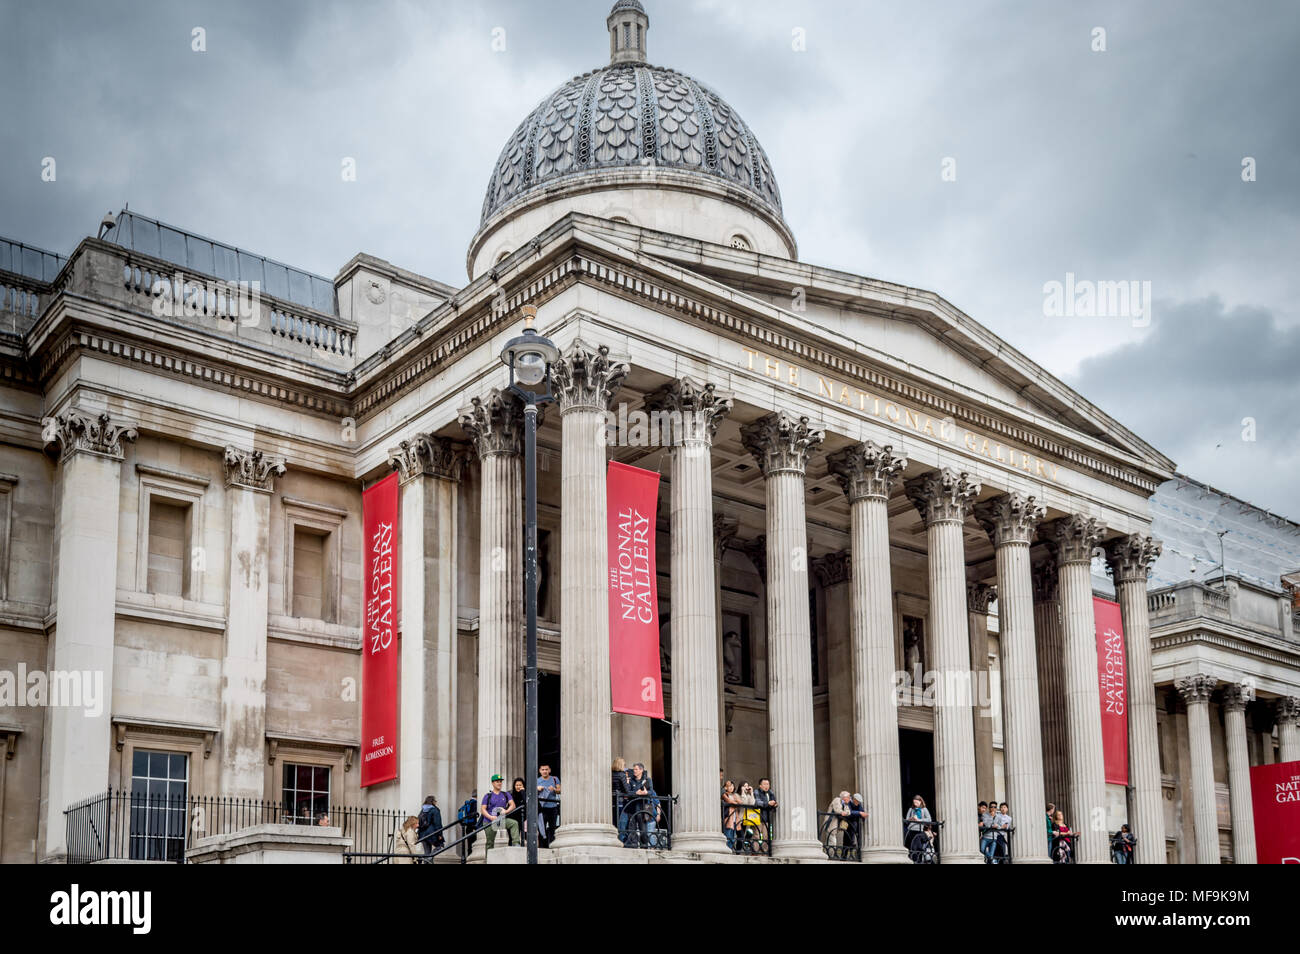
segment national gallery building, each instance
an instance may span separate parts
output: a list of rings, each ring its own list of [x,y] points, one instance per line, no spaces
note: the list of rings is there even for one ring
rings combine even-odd
[[[1075,861],[1110,862],[1109,832],[1131,825],[1138,863],[1254,861],[1249,767],[1300,759],[1300,634],[1278,573],[1151,582],[1161,550],[1152,495],[1175,476],[1175,463],[937,294],[801,262],[771,164],[753,131],[713,88],[646,59],[649,19],[638,0],[618,0],[608,17],[609,62],[566,82],[528,111],[496,160],[459,288],[359,253],[332,280],[125,210],[65,255],[0,241],[0,861],[61,861],[69,854],[69,811],[114,791],[414,813],[431,792],[447,819],[494,774],[524,777],[523,414],[499,355],[535,308],[535,328],[559,347],[538,435],[540,754],[562,780],[562,819],[548,860],[732,860],[720,823],[719,779],[769,779],[779,799],[771,860],[825,860],[818,815],[841,790],[861,793],[870,815],[861,832],[862,861],[905,862],[903,813],[918,793],[941,826],[942,862],[982,862],[976,803],[1004,799],[1019,822],[1015,862],[1048,862],[1042,808],[1055,802],[1076,834]],[[606,471],[612,460],[661,475],[655,542],[664,720],[612,713]],[[398,778],[362,788],[364,490],[396,472],[400,484]],[[622,852],[611,813],[610,764],[642,762],[673,803],[671,847]],[[1108,704],[1126,716],[1124,782],[1108,781],[1102,713]],[[1093,591],[1118,603],[1123,651],[1100,661]],[[184,829],[141,816],[129,837],[184,842]],[[657,417],[692,421],[665,442],[638,424]],[[1296,570],[1296,525],[1271,522]],[[1124,675],[1103,694],[1098,669]]]

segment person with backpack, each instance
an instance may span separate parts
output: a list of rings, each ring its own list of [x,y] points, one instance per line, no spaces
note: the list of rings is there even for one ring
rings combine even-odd
[[[476,832],[479,826],[479,816],[477,796],[476,790],[463,802],[458,810],[457,819],[461,827],[462,838],[468,837],[461,844],[461,856],[467,856],[472,849],[477,837]]]
[[[1127,824],[1123,824],[1120,829],[1111,838],[1111,845],[1112,861],[1117,864],[1131,864],[1136,840]]]
[[[493,850],[498,830],[505,829],[509,845],[521,845],[521,827],[514,817],[516,806],[510,794],[502,790],[503,777],[499,774],[493,774],[490,780],[492,789],[482,797],[480,813],[486,824],[487,851]]]
[[[442,847],[445,843],[445,837],[441,830],[443,826],[442,817],[434,795],[428,795],[425,800],[418,817],[418,823],[417,836],[426,856],[431,855],[435,849]]]

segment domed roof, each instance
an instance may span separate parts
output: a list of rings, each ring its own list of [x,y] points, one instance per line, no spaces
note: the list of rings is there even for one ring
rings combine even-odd
[[[482,210],[482,223],[513,201],[564,179],[612,169],[666,169],[693,174],[743,190],[782,222],[780,193],[766,153],[739,114],[713,90],[682,72],[646,64],[643,52],[648,21],[638,0],[618,0],[609,16],[612,64],[569,80],[540,102],[516,129],[503,148],[490,179]]]

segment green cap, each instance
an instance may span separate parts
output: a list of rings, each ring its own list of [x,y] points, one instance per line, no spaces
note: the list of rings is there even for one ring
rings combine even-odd
[[[503,777],[499,774],[492,774],[490,781],[494,782],[499,781],[503,781]]]

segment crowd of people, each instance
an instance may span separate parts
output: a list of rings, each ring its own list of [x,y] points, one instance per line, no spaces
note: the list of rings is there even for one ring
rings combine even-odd
[[[769,854],[774,816],[778,802],[768,777],[760,778],[756,789],[748,780],[742,780],[738,786],[720,770],[723,833],[731,850],[739,854]]]

